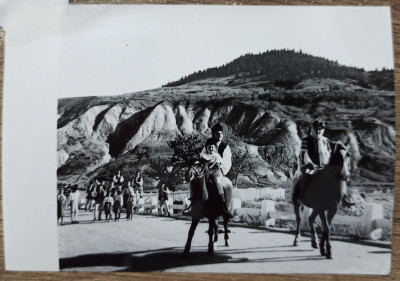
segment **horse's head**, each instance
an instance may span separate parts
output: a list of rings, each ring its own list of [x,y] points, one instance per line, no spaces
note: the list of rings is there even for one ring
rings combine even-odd
[[[194,179],[199,179],[203,177],[204,177],[204,166],[201,162],[197,161],[188,169],[188,170],[185,176],[186,181],[190,182],[191,181]]]
[[[196,201],[203,201],[207,200],[208,196],[208,194],[206,186],[206,179],[205,181],[207,171],[205,163],[200,162],[196,161],[189,169],[186,174],[185,179],[186,177],[186,181],[190,182],[191,197],[192,203]]]
[[[335,166],[337,166],[341,168],[340,175],[341,180],[345,181],[349,178],[350,174],[350,164],[351,156],[349,152],[349,143],[344,144],[340,142],[337,142],[334,147],[333,153],[332,153],[330,161],[330,165]]]

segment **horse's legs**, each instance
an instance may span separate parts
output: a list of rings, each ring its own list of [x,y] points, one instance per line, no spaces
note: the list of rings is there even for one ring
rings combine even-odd
[[[311,244],[312,248],[316,249],[318,248],[316,240],[317,240],[317,236],[315,231],[315,227],[314,225],[315,219],[318,214],[315,210],[312,210],[312,211],[309,217],[308,218],[309,225],[311,237]]]
[[[218,223],[215,223],[214,226],[214,242],[217,242],[218,240],[218,234],[219,230]]]
[[[334,209],[328,210],[327,217],[327,221],[328,231],[326,239],[327,253],[326,257],[328,258],[326,259],[332,259],[331,247],[330,242],[330,228],[332,220],[336,213],[337,208],[336,205]]]
[[[321,211],[319,214],[322,224],[323,228],[323,232],[321,241],[320,242],[320,251],[322,256],[326,256],[327,259],[330,259],[331,257],[330,247],[331,246],[327,247],[327,252],[325,252],[325,242],[329,241],[330,227],[328,223],[327,216],[326,218],[325,212]]]
[[[216,220],[214,219],[210,219],[209,217],[209,227],[208,231],[209,239],[208,250],[208,254],[210,254],[210,255],[214,253],[213,238],[213,232],[215,228],[216,222]]]
[[[229,239],[228,230],[228,225],[229,219],[224,217],[223,221],[224,225],[224,232],[225,232],[224,236],[225,242],[225,246],[229,246],[228,239]]]
[[[300,225],[301,221],[300,212],[300,204],[297,200],[293,200],[295,216],[296,216],[296,227],[295,238],[293,244],[293,246],[297,246],[298,240],[298,238],[300,234]]]
[[[191,244],[194,233],[200,220],[201,219],[196,219],[192,218],[192,222],[188,233],[188,237],[185,247],[183,254],[188,254],[190,251]]]

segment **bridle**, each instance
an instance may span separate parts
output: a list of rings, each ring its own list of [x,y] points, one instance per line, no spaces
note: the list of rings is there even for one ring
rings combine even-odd
[[[188,182],[194,179],[200,179],[204,177],[206,173],[206,170],[204,164],[202,167],[198,164],[201,164],[196,162],[195,164],[190,167],[186,178]],[[197,167],[201,167],[200,169],[196,168]]]

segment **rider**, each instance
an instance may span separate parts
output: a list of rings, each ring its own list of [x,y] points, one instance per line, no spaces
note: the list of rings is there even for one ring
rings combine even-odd
[[[224,136],[223,129],[222,125],[218,123],[212,127],[212,139],[214,139],[216,149],[221,158],[220,160],[219,169],[222,172],[223,176],[227,176],[231,169],[232,165],[232,153],[230,148],[228,144],[222,141]],[[223,191],[219,193],[223,196],[224,202],[230,202],[230,198],[227,197],[230,196]],[[229,218],[233,217],[225,203],[225,213]],[[215,182],[219,190],[223,190],[222,186]],[[203,155],[207,152],[205,147],[200,154],[204,154]]]
[[[225,142],[223,142],[224,133],[223,132],[223,127],[218,123],[212,127],[212,138],[216,139],[217,152],[219,153],[222,158],[221,166],[221,170],[224,176],[229,176],[232,165],[232,153],[229,145]],[[206,149],[203,149],[203,153],[204,151]]]
[[[325,129],[325,123],[317,118],[313,123],[310,129],[309,135],[302,140],[301,150],[299,158],[300,164],[300,168],[302,175],[304,184],[300,186],[301,190],[296,191],[298,192],[303,192],[306,184],[308,181],[309,177],[317,171],[325,167],[329,163],[333,145],[327,138],[323,136]],[[344,186],[342,192],[343,190],[342,205],[345,207],[349,207],[355,205],[355,203],[349,202]]]

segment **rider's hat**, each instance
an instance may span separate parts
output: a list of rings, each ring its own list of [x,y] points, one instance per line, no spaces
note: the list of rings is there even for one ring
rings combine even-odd
[[[312,126],[315,130],[319,129],[323,129],[325,128],[325,124],[322,120],[318,120],[318,119],[314,121],[312,125]]]
[[[212,133],[222,131],[223,133],[223,128],[221,124],[218,123],[216,124],[212,127]]]

